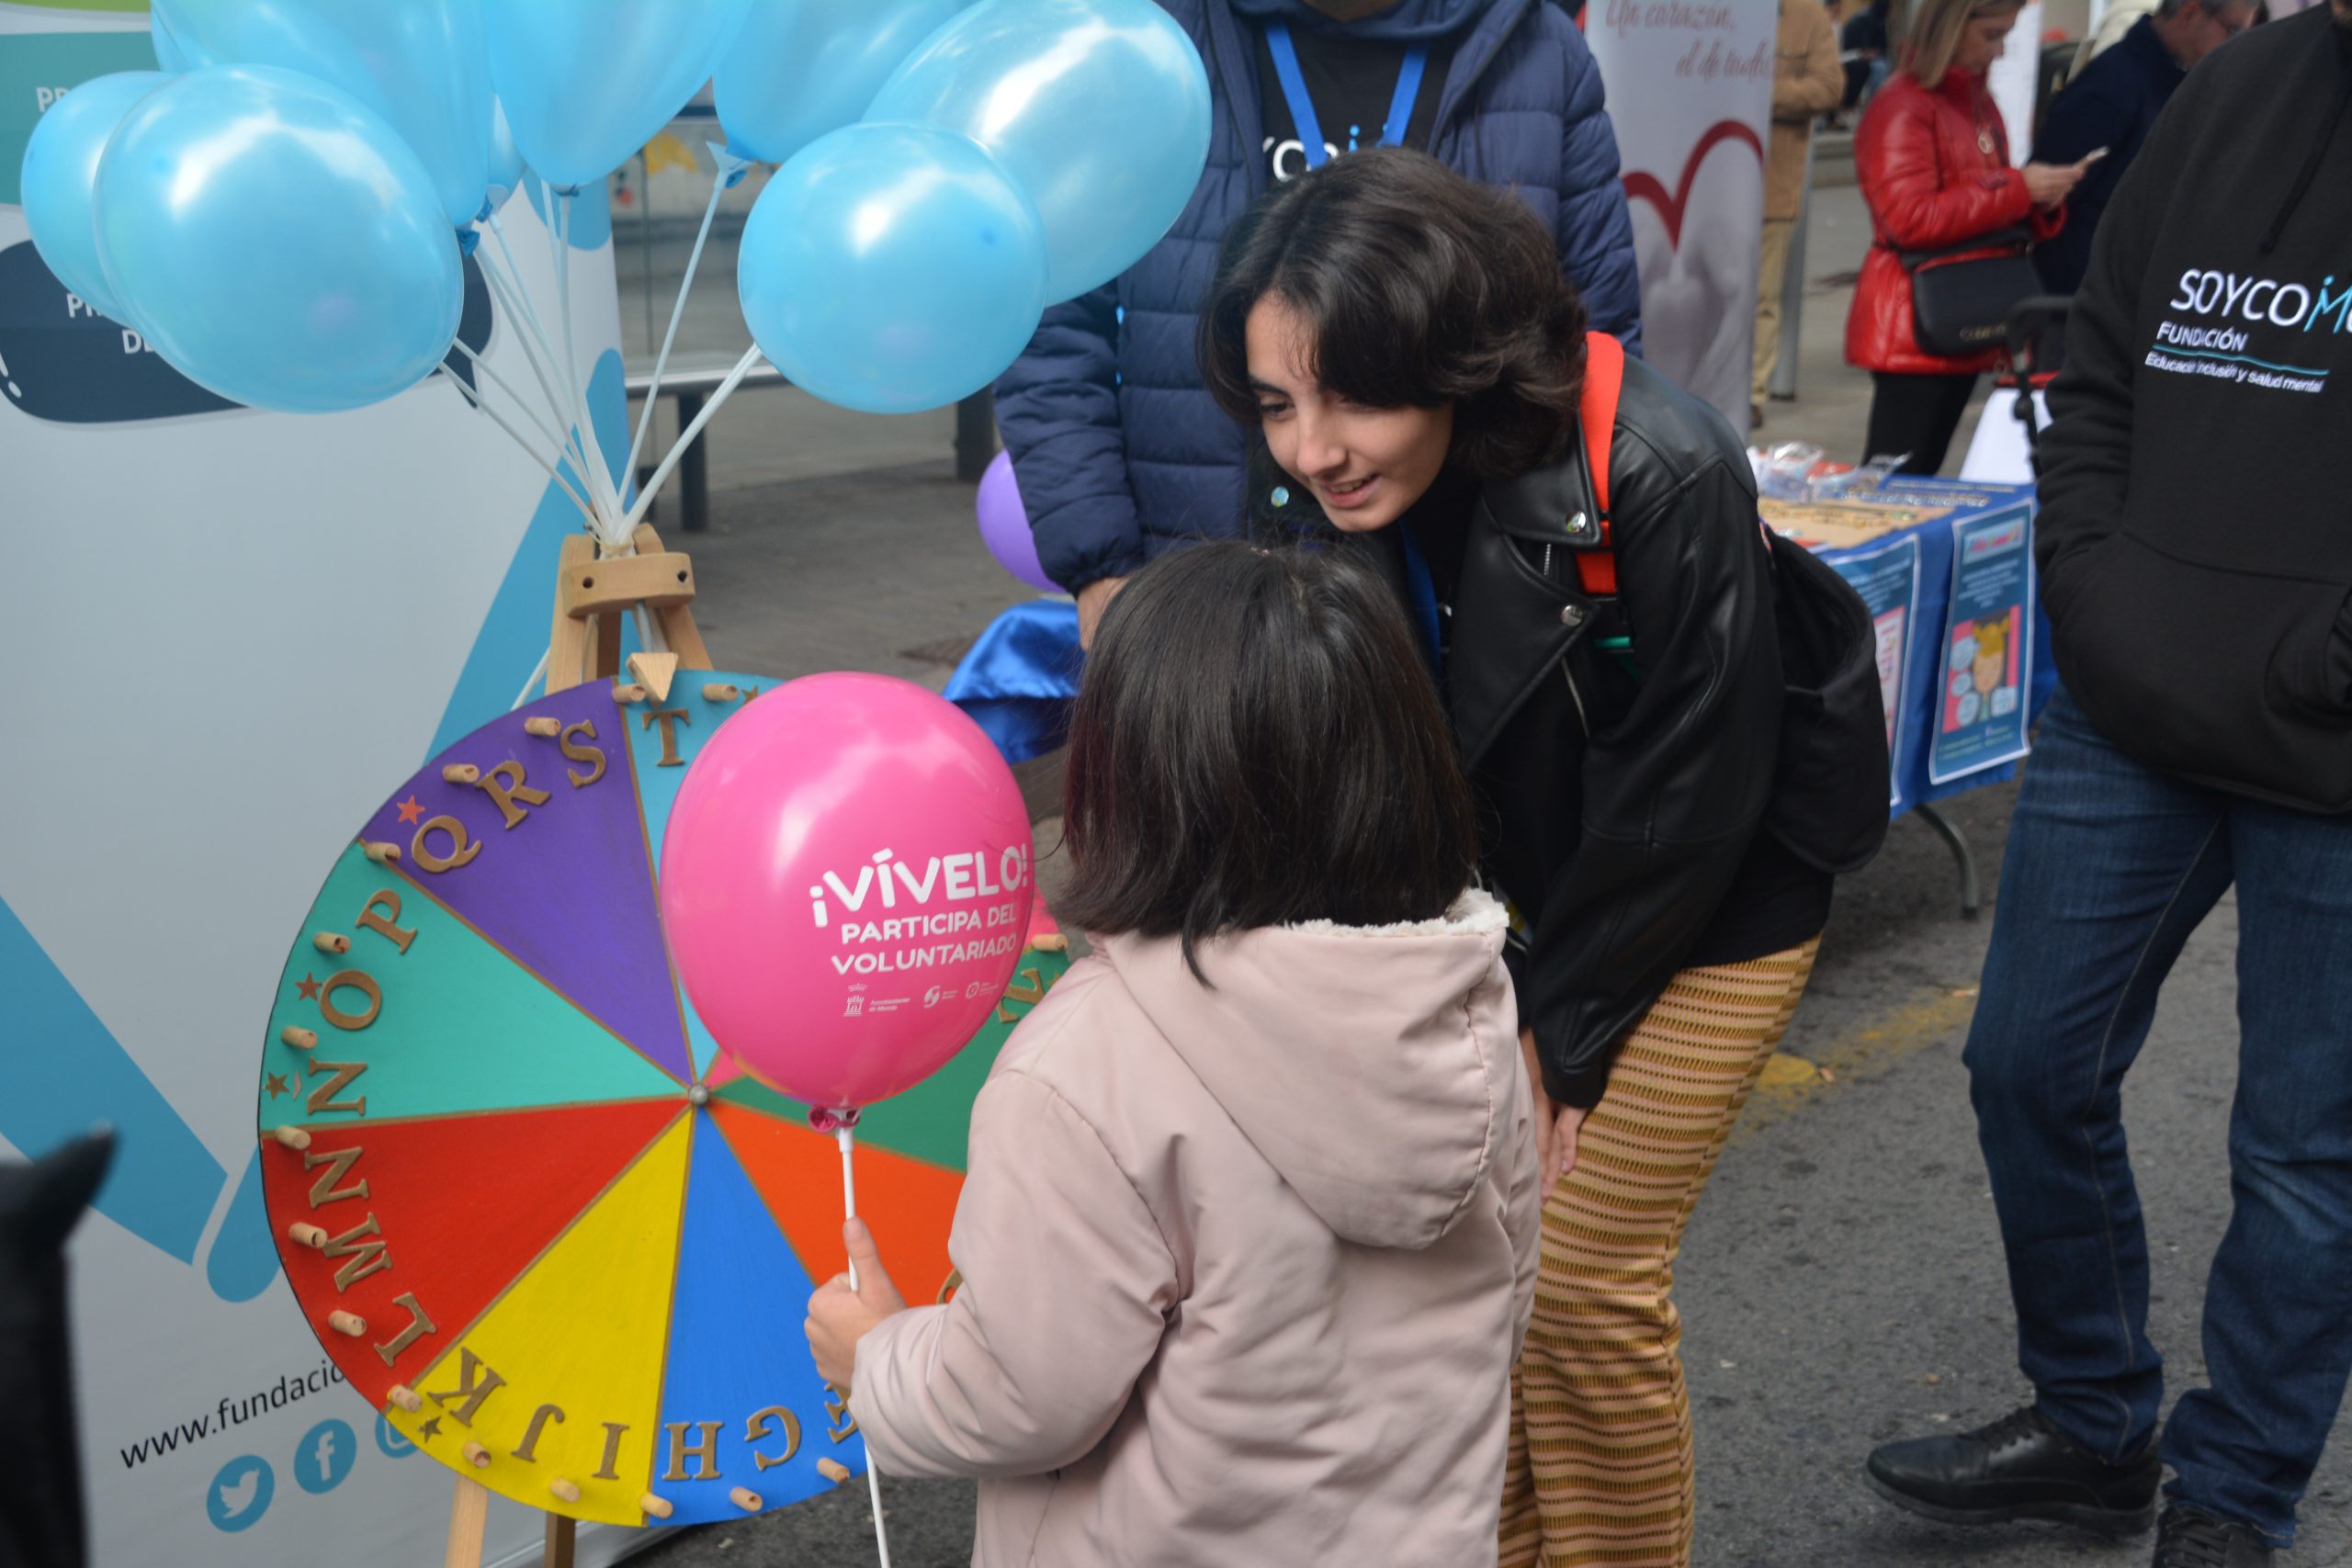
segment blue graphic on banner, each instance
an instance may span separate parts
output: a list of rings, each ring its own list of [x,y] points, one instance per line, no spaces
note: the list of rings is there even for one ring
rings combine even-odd
[[[1928,766],[1930,781],[1940,784],[2025,755],[2034,637],[2032,608],[2035,603],[2030,513],[2018,505],[1985,516],[1953,521],[1951,589],[1939,649],[1941,662],[1936,727]]]
[[[76,424],[117,423],[243,410],[240,405],[190,380],[164,360],[135,328],[98,313],[59,282],[28,241],[0,250],[0,392],[25,413],[52,423]],[[469,256],[463,261],[464,300],[457,342],[479,354],[486,350],[492,326],[492,298],[477,261]],[[469,388],[475,383],[472,363],[453,345],[444,367]]]
[[[208,1517],[218,1529],[231,1533],[242,1532],[258,1522],[266,1512],[274,1495],[275,1479],[271,1467],[260,1456],[247,1455],[229,1461],[215,1476],[206,1491],[205,1505]]]
[[[345,1422],[336,1417],[321,1421],[301,1438],[295,1452],[291,1468],[296,1481],[303,1491],[315,1495],[330,1492],[346,1478],[356,1461],[358,1451],[355,1430]]]
[[[1920,550],[1917,537],[1905,535],[1885,544],[1839,554],[1825,554],[1824,558],[1853,587],[1870,612],[1875,631],[1878,669],[1885,713],[1890,767],[1890,812],[1900,813],[1905,807],[1901,783],[1899,738],[1904,731],[1906,653],[1917,614]]]
[[[387,1458],[402,1459],[413,1456],[417,1451],[415,1445],[390,1423],[386,1416],[379,1414],[375,1420],[375,1438],[378,1448]]]

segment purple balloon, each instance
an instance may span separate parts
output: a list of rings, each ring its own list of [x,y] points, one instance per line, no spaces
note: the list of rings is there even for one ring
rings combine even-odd
[[[1049,593],[1061,590],[1043,570],[1015,477],[1009,451],[1000,451],[988,468],[978,488],[977,509],[979,535],[992,555],[1006,570],[1019,580]]]

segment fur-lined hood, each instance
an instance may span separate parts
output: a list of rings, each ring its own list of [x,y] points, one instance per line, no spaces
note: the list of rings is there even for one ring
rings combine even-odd
[[[1201,983],[1172,939],[1109,938],[1097,945],[1136,1001],[1264,1158],[1337,1235],[1356,1244],[1419,1250],[1448,1233],[1485,1182],[1510,1130],[1502,1114],[1520,1099],[1502,1080],[1521,1073],[1513,996],[1500,961],[1506,912],[1491,896],[1471,890],[1441,919],[1373,929],[1322,922],[1245,931],[1200,944]]]

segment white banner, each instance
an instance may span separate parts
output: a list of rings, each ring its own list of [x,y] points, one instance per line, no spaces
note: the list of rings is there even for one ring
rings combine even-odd
[[[2013,166],[2021,166],[2030,160],[2040,78],[2041,32],[2043,16],[2043,0],[2032,0],[2020,11],[2005,42],[2004,51],[1987,72],[1986,87],[2000,111]]]
[[[416,1453],[336,1380],[281,1276],[261,1206],[255,1159],[257,1068],[273,988],[319,885],[359,823],[438,746],[509,707],[546,646],[557,548],[578,517],[540,470],[439,376],[377,408],[300,419],[228,406],[173,373],[129,331],[83,308],[39,264],[16,202],[24,141],[49,103],[91,75],[154,66],[142,16],[115,7],[0,4],[0,507],[15,658],[9,742],[0,763],[0,1150],[36,1156],[103,1120],[120,1134],[117,1168],[71,1247],[80,1429],[95,1563],[217,1568],[321,1561],[356,1568],[439,1561],[452,1475]],[[607,450],[626,442],[609,241],[573,260],[573,325]],[[472,275],[463,335],[518,387],[532,378]],[[503,213],[536,298],[554,299],[548,237],[526,200]],[[488,1545],[492,1562],[537,1560],[542,1516],[496,1504]],[[583,1530],[582,1562],[603,1563],[639,1532]]]
[[[1778,13],[1775,0],[1588,0],[1584,15],[1589,42],[1600,66],[1630,202],[1642,284],[1645,357],[1668,378],[1721,411],[1744,436],[1747,425],[1763,197],[1763,160],[1769,128]]]

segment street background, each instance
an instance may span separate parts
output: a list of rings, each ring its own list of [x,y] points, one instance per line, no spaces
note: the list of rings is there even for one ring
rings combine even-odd
[[[1998,1239],[1960,1061],[1992,916],[1963,920],[1951,852],[1917,818],[1905,818],[1874,864],[1842,882],[1812,987],[1697,1211],[1676,1272],[1699,1460],[1699,1568],[1954,1568],[2145,1563],[2147,1538],[2115,1545],[2050,1527],[1947,1529],[1897,1512],[1865,1490],[1860,1463],[1875,1442],[1984,1424],[2023,1401]],[[743,393],[711,425],[711,517],[707,532],[679,534],[674,491],[655,521],[699,562],[697,615],[719,667],[787,677],[829,669],[875,670],[937,686],[993,615],[1030,595],[991,563],[974,530],[971,485],[953,473],[953,410],[889,420],[842,413],[787,388]],[[2204,1275],[2230,1213],[2225,1129],[2234,1076],[2234,905],[2226,899],[2183,955],[2125,1099],[2155,1267],[2152,1328],[2175,1393],[2202,1379],[2198,1325]],[[1869,230],[1839,141],[1826,140],[1809,219],[1799,401],[1771,404],[1760,440],[1811,440],[1848,461],[1859,457],[1871,383],[1841,362],[1845,311]],[[678,1532],[636,1560],[653,1568],[848,1568],[875,1561],[863,1485],[743,1524]],[[972,1488],[884,1477],[894,1557],[900,1568],[944,1568],[969,1561]],[[2291,1568],[2352,1565],[2352,1449],[2343,1426],[2312,1489]],[[662,241],[644,251],[617,243],[625,332],[657,340],[685,246]],[[681,333],[681,359],[734,357],[743,340],[722,260]],[[1948,801],[1995,897],[2013,784]],[[1053,888],[1057,822],[1049,814],[1037,826],[1044,886]],[[769,1332],[799,1335],[802,1303],[776,1302]],[[628,302],[650,276],[662,311],[637,312]]]

